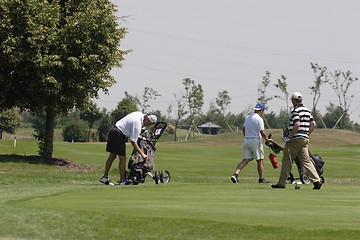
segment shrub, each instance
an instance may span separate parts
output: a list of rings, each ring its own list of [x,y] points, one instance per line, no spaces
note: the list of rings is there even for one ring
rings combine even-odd
[[[62,133],[64,141],[71,142],[85,142],[87,138],[87,133],[88,127],[86,122],[82,120],[73,120],[68,122],[63,130],[63,133]]]

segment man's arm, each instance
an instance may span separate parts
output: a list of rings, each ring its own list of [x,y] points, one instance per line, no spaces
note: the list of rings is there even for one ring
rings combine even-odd
[[[136,142],[130,140],[131,143],[134,149],[141,155],[144,160],[148,159],[147,158],[147,155],[143,152]]]
[[[312,133],[317,126],[315,121],[311,121],[310,124],[309,131],[309,135]]]
[[[268,137],[266,135],[265,130],[261,130],[260,133],[261,137],[264,139],[266,140],[264,141],[269,141]]]
[[[295,133],[297,132],[300,127],[301,124],[300,121],[298,121],[294,123],[293,127],[294,128],[290,131],[289,136],[290,139],[294,137]]]

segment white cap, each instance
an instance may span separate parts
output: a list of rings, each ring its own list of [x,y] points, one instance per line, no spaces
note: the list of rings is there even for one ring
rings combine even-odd
[[[156,115],[147,115],[148,120],[152,123],[156,123],[157,122],[157,118]]]
[[[302,94],[299,92],[294,92],[291,97],[291,99],[302,100]]]

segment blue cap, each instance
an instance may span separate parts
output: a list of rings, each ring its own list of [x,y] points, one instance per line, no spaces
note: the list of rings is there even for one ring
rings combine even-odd
[[[259,103],[258,102],[254,108],[252,109],[256,111],[262,110],[265,110],[265,104],[260,102]]]

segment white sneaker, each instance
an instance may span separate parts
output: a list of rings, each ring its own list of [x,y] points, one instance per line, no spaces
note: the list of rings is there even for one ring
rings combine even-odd
[[[100,180],[100,182],[106,185],[110,185],[112,186],[115,184],[113,183],[112,183],[108,177],[102,177]]]
[[[132,185],[134,184],[130,181],[126,180],[122,181],[121,182],[120,180],[119,185]]]

